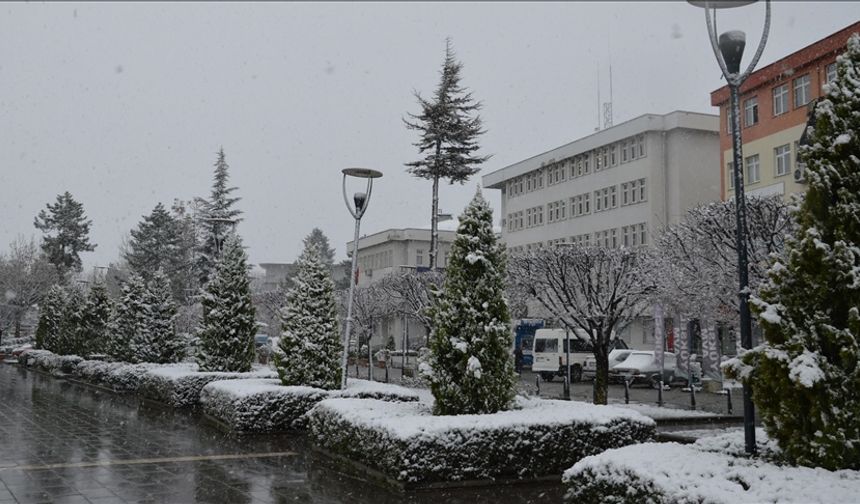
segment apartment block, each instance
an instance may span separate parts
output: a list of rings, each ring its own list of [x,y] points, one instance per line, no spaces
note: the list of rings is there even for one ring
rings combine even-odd
[[[849,36],[860,31],[860,21],[855,23],[752,73],[740,89],[740,120],[744,161],[744,187],[747,195],[763,195],[780,194],[785,197],[805,190],[804,168],[797,158],[798,146],[808,120],[809,109],[822,94],[823,86],[836,77],[836,57],[845,50]],[[728,86],[711,92],[711,104],[720,108],[720,144],[721,194],[724,199],[733,198],[732,147]]]
[[[678,221],[691,206],[720,199],[720,178],[711,168],[719,155],[719,116],[675,110],[665,115],[646,114],[505,167],[483,176],[483,187],[502,191],[501,236],[508,249],[518,251],[562,243],[611,247],[648,245],[659,230]]]

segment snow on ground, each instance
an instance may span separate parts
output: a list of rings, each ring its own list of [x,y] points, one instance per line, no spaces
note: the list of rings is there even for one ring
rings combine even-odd
[[[778,466],[759,459],[745,459],[722,453],[704,451],[702,446],[671,443],[646,443],[606,451],[600,454],[584,458],[564,473],[563,479],[571,488],[568,498],[572,501],[592,494],[587,492],[612,492],[612,496],[623,495],[627,498],[646,495],[655,502],[699,502],[732,504],[744,502],[816,503],[857,502],[860,497],[860,472],[847,470],[833,472],[818,468]]]

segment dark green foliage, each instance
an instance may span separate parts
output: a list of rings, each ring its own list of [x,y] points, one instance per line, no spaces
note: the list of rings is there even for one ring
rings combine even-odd
[[[77,343],[79,347],[77,354],[83,357],[93,354],[105,353],[109,334],[109,322],[113,306],[103,283],[95,283],[87,294],[79,321]]]
[[[847,53],[837,59],[837,79],[825,87],[825,95],[814,107],[814,128],[808,131],[808,144],[801,147],[800,158],[806,165],[808,191],[796,214],[799,228],[787,242],[785,257],[774,262],[769,272],[769,282],[752,302],[763,329],[765,344],[746,354],[730,368],[731,373],[747,380],[752,386],[754,399],[769,437],[776,440],[789,462],[832,469],[860,469],[860,300],[860,131],[860,38],[856,34],[849,40]]]
[[[70,270],[80,271],[81,267],[80,252],[93,251],[97,245],[89,243],[89,233],[92,222],[86,218],[82,204],[75,200],[68,191],[58,196],[55,204],[47,204],[47,211],[42,209],[34,221],[35,227],[45,233],[41,246],[51,263],[60,271],[64,273]]]
[[[452,245],[447,275],[441,291],[436,291],[429,312],[434,320],[430,339],[431,356],[428,363],[422,366],[422,371],[428,376],[435,399],[434,412],[442,415],[496,412],[507,408],[514,396],[516,379],[511,354],[512,345],[509,314],[504,296],[505,288],[506,255],[503,246],[497,242],[492,226],[492,209],[478,192],[461,217],[457,235]]]
[[[238,222],[242,212],[233,206],[242,198],[229,196],[238,188],[228,186],[229,173],[223,148],[218,151],[215,167],[213,184],[209,200],[200,200],[202,207],[200,223],[203,234],[197,261],[197,270],[200,275],[200,284],[204,285],[208,282],[216,267],[219,252],[228,236],[234,229],[234,224]]]
[[[152,279],[156,271],[161,270],[171,279],[174,299],[185,299],[186,289],[191,287],[191,249],[194,245],[193,241],[189,243],[188,222],[174,216],[159,202],[151,213],[145,217],[131,233],[131,237],[123,256],[132,271],[148,281]]]
[[[60,331],[63,324],[63,315],[65,308],[67,294],[66,289],[59,285],[55,285],[50,288],[40,304],[40,316],[36,333],[36,348],[56,352]]]
[[[287,293],[285,306],[282,312],[282,333],[274,358],[279,375],[284,385],[303,385],[327,389],[340,388],[342,373],[340,366],[342,352],[337,307],[330,271],[321,259],[319,250],[315,244],[309,242],[297,262],[298,270],[291,289]]]
[[[137,362],[135,344],[136,335],[145,328],[145,301],[147,294],[146,283],[140,275],[132,274],[122,286],[122,293],[115,306],[111,317],[109,337],[106,352],[113,360],[128,362]]]
[[[198,333],[199,343],[197,358],[201,371],[248,372],[255,356],[254,339],[257,331],[254,308],[250,291],[250,281],[246,256],[238,236],[232,234],[226,241],[221,259],[217,262],[214,276],[206,286],[202,295],[203,323]]]
[[[51,351],[59,355],[78,355],[85,349],[85,336],[81,330],[84,316],[84,307],[86,300],[84,293],[78,288],[71,287],[66,290],[65,302],[61,314],[62,319],[57,336],[55,346]]]
[[[172,363],[179,362],[185,356],[186,346],[186,341],[176,333],[176,325],[177,307],[172,297],[169,280],[163,271],[158,269],[146,287],[144,298],[142,317],[143,324],[133,340],[133,348],[135,355],[133,362],[166,363]]]
[[[310,234],[303,239],[303,243],[305,248],[311,245],[316,246],[320,254],[320,259],[326,266],[330,267],[334,264],[335,250],[330,245],[328,237],[318,228],[313,228]]]

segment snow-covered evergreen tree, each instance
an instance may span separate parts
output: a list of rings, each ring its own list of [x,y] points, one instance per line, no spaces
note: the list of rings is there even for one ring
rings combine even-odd
[[[176,333],[177,306],[173,299],[169,280],[165,273],[159,269],[154,274],[151,281],[147,285],[143,306],[143,329],[135,335],[133,346],[136,362],[165,363],[179,362],[185,356],[186,342]]]
[[[40,316],[36,331],[35,342],[35,348],[55,352],[58,347],[58,341],[64,314],[67,295],[66,289],[60,285],[56,284],[50,287],[39,306]]]
[[[340,388],[342,373],[340,366],[342,352],[334,287],[329,269],[321,260],[318,248],[309,242],[297,262],[298,271],[293,280],[293,286],[287,293],[285,306],[282,312],[282,334],[274,358],[279,375],[284,385],[302,385],[330,389]]]
[[[442,290],[434,292],[430,313],[433,319],[429,361],[422,364],[422,373],[429,378],[435,400],[434,413],[443,415],[492,413],[508,408],[515,394],[516,375],[513,368],[510,320],[505,298],[506,258],[504,248],[497,240],[492,227],[492,210],[479,191],[460,217],[457,234],[451,248],[450,258]]]
[[[84,317],[84,310],[86,299],[82,290],[76,287],[69,287],[66,291],[65,301],[62,312],[62,320],[55,345],[56,349],[51,351],[61,355],[82,355],[85,350],[85,338],[81,329]]]
[[[306,248],[311,244],[316,245],[320,253],[321,260],[330,268],[334,263],[335,251],[331,246],[328,238],[321,229],[314,227],[310,234],[303,239],[304,248]]]
[[[80,355],[84,357],[93,354],[104,353],[109,335],[108,326],[112,309],[112,303],[108,295],[106,287],[103,283],[97,282],[91,288],[86,297],[83,307],[78,328],[79,334],[77,338],[80,349]]]
[[[87,219],[84,213],[83,205],[75,200],[67,190],[64,194],[58,195],[55,204],[47,204],[47,211],[42,209],[33,222],[35,227],[45,233],[41,246],[51,263],[62,273],[72,270],[80,271],[81,267],[80,252],[94,251],[96,245],[89,242],[89,232],[92,221]]]
[[[254,338],[256,332],[255,311],[250,290],[250,281],[246,255],[238,237],[234,234],[227,238],[220,260],[217,262],[214,276],[205,287],[202,298],[203,312],[202,327],[198,330],[199,346],[197,358],[201,370],[212,371],[245,372],[249,371],[255,355]]]
[[[126,282],[122,285],[120,298],[115,305],[110,321],[106,352],[111,358],[118,361],[137,362],[135,343],[139,333],[146,330],[146,322],[144,314],[146,309],[147,293],[147,287],[145,281],[140,275],[131,274]]]
[[[438,220],[439,204],[438,192],[440,179],[448,179],[450,183],[463,183],[480,170],[480,166],[489,156],[476,156],[475,152],[479,149],[477,139],[483,133],[481,117],[477,114],[481,106],[460,83],[462,63],[456,60],[450,38],[446,42],[445,58],[440,74],[440,81],[433,98],[429,100],[415,93],[421,111],[417,114],[409,114],[409,120],[404,120],[407,128],[419,132],[420,138],[415,144],[423,158],[406,164],[410,173],[417,177],[432,180],[431,241],[429,255],[431,269],[437,268],[438,242]]]
[[[200,218],[203,237],[199,252],[197,268],[201,277],[200,284],[205,285],[209,280],[216,266],[219,244],[223,244],[233,229],[233,223],[237,223],[242,212],[233,206],[242,198],[230,196],[238,187],[228,187],[229,172],[223,148],[218,151],[215,167],[213,184],[209,200],[200,200],[202,205]]]
[[[813,125],[806,133],[808,137],[800,149],[800,159],[806,164],[807,192],[796,214],[799,228],[787,243],[785,257],[774,262],[769,271],[770,281],[751,302],[762,326],[765,342],[728,366],[730,371],[751,383],[755,402],[769,437],[777,441],[787,459],[791,462],[830,469],[860,469],[860,302],[860,132],[860,36],[855,34],[849,39],[847,52],[837,58],[836,80],[824,86],[824,97],[814,106]]]

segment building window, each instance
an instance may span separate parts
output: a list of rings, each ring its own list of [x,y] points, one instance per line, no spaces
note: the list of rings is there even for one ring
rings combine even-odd
[[[618,206],[617,201],[617,186],[611,186],[609,191],[610,195],[610,208],[615,208]]]
[[[622,200],[621,204],[624,206],[630,204],[630,199],[629,195],[632,184],[632,183],[622,183],[621,186],[622,196]]]
[[[747,183],[751,184],[756,183],[760,181],[760,172],[759,155],[754,155],[746,158],[747,178]]]
[[[726,165],[726,170],[728,178],[728,187],[731,189],[735,188],[734,187],[734,181],[733,162],[729,161]]]
[[[646,135],[642,134],[637,136],[637,151],[638,149],[637,157],[641,158],[646,156],[645,155],[646,151],[645,150],[645,136]]]
[[[784,84],[773,88],[773,115],[776,116],[786,113],[788,110],[788,84]]]
[[[609,147],[610,157],[610,163],[612,167],[617,166],[618,162],[617,155],[617,144],[613,144]]]
[[[744,117],[745,127],[749,127],[758,123],[758,108],[757,97],[753,97],[744,101]]]
[[[810,100],[810,89],[811,79],[809,74],[807,74],[798,78],[793,80],[794,94],[794,107],[796,108],[806,105]]]
[[[619,240],[618,233],[616,228],[614,228],[610,230],[610,238],[611,248],[615,248],[619,247]]]
[[[624,140],[621,145],[621,163],[625,163],[629,160],[628,151],[630,144],[628,140]]]
[[[647,237],[647,227],[646,223],[639,223],[638,226],[639,241],[639,245],[643,245],[643,246],[648,244]]]
[[[788,174],[791,166],[791,154],[790,143],[774,148],[775,166],[775,177],[783,176]]]
[[[424,262],[424,255],[423,257],[424,251],[421,249],[417,249],[416,252],[416,265],[419,266],[423,266]]]
[[[831,83],[836,79],[837,73],[836,66],[835,62],[826,66],[825,72],[825,83]]]

